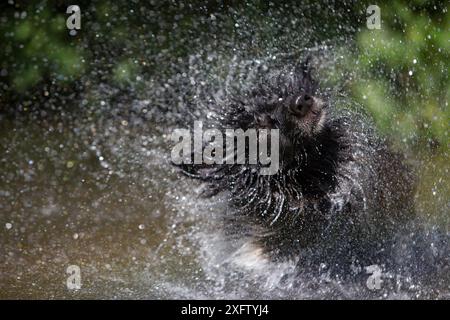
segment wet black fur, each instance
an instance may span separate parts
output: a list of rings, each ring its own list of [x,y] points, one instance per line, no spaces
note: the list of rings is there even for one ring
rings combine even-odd
[[[280,169],[276,175],[266,176],[258,174],[258,165],[183,165],[185,175],[204,181],[208,186],[209,194],[224,193],[229,201],[229,210],[226,220],[226,227],[229,233],[238,237],[248,236],[272,259],[279,260],[296,257],[312,251],[317,254],[317,262],[330,264],[359,262],[366,265],[377,263],[383,252],[387,252],[393,233],[414,216],[413,202],[414,178],[403,157],[391,151],[386,142],[377,135],[369,121],[360,112],[347,110],[339,111],[334,107],[334,102],[323,98],[327,115],[322,131],[309,136],[294,126],[288,115],[274,115],[276,109],[292,103],[292,99],[304,94],[319,97],[318,86],[312,79],[310,70],[306,63],[300,67],[281,72],[277,75],[261,80],[254,90],[229,98],[225,105],[218,106],[215,127],[225,129],[280,128]]]

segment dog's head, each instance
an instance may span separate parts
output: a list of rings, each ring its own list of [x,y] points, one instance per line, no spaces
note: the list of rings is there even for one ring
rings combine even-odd
[[[239,97],[233,98],[232,107],[228,119],[228,124],[234,128],[249,129],[279,129],[280,137],[280,150],[285,160],[312,142],[322,131],[325,125],[327,104],[317,95],[317,86],[311,76],[311,70],[306,61],[301,67],[289,72],[284,72],[264,80],[254,89]]]

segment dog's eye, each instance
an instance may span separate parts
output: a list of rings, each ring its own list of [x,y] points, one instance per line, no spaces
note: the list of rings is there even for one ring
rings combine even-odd
[[[255,103],[257,107],[257,110],[262,113],[265,112],[271,112],[276,109],[276,108],[279,103],[279,98],[276,96],[268,98],[269,97],[259,97],[255,98]]]

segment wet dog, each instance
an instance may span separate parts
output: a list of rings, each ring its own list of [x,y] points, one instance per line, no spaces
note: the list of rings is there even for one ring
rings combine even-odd
[[[343,107],[337,102],[321,96],[316,82],[312,79],[311,68],[306,63],[299,67],[284,71],[264,79],[251,90],[229,98],[227,102],[217,108],[218,117],[214,127],[221,130],[232,129],[279,129],[279,170],[274,175],[262,175],[258,169],[260,164],[196,164],[182,165],[183,172],[190,177],[202,180],[208,185],[209,194],[222,193],[226,195],[229,205],[229,211],[225,218],[225,227],[229,235],[237,237],[249,237],[250,241],[247,246],[254,256],[277,261],[301,256],[308,252],[314,251],[318,263],[326,263],[330,265],[370,264],[379,263],[383,252],[387,251],[394,233],[413,217],[414,177],[401,155],[392,151],[384,139],[380,138],[367,116],[360,111]]]

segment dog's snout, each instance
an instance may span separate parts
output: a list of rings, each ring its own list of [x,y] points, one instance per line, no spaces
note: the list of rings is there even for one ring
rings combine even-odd
[[[312,97],[310,95],[306,94],[302,96],[303,101],[307,102],[308,101],[312,99]]]
[[[303,94],[293,98],[289,107],[289,111],[295,115],[300,116],[305,116],[311,108],[313,104],[314,101],[312,96],[307,94]]]

